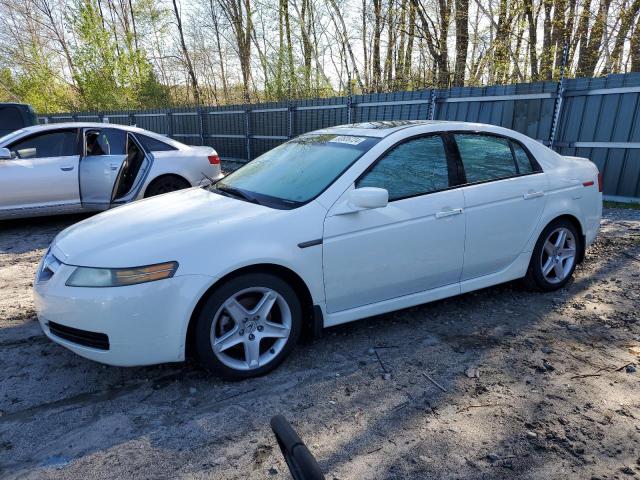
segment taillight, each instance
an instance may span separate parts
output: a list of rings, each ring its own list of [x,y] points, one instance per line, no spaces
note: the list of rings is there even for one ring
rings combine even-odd
[[[601,194],[603,191],[603,178],[602,173],[599,172],[598,175],[598,190]]]
[[[220,158],[217,154],[215,155],[209,155],[208,158],[210,164],[215,165],[219,165],[220,163]]]

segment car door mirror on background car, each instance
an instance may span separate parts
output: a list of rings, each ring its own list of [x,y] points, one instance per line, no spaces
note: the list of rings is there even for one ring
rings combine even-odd
[[[12,156],[11,151],[7,148],[0,148],[0,160],[7,160],[12,159]]]
[[[388,192],[386,189],[375,187],[364,187],[351,190],[348,195],[348,204],[356,209],[372,209],[385,207],[388,203]]]

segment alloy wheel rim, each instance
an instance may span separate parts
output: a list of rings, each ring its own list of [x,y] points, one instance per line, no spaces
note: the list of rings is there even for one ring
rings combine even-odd
[[[216,312],[211,326],[210,339],[213,352],[221,362],[232,369],[245,371],[260,368],[273,361],[286,345],[291,331],[292,317],[290,308],[284,297],[272,289],[265,287],[251,287],[237,292],[228,298]]]
[[[540,258],[542,274],[549,283],[556,284],[565,280],[570,273],[575,263],[576,255],[576,240],[572,231],[565,227],[561,227],[552,231],[545,240]]]

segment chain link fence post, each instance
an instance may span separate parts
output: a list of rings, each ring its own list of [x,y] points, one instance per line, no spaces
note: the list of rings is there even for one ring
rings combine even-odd
[[[198,132],[200,141],[200,145],[204,145],[204,122],[202,110],[199,105],[196,107],[196,111],[198,126]]]
[[[436,89],[432,88],[430,92],[429,113],[429,120],[434,120],[435,116],[436,102],[437,97],[436,93]]]
[[[288,130],[287,135],[290,140],[293,136],[293,131],[294,113],[295,107],[292,102],[293,101],[289,100],[288,105]]]
[[[249,107],[245,103],[245,132],[246,152],[246,156],[247,162],[251,161],[250,127],[250,115],[251,111]]]
[[[168,111],[170,112],[166,112],[167,120],[167,136],[169,137],[173,137],[174,130],[173,127],[173,117],[172,112]]]
[[[563,48],[562,61],[560,68],[560,77],[557,88],[551,127],[550,137],[549,142],[552,149],[554,148],[562,106],[562,102],[565,88],[564,81],[565,70],[568,57],[568,45],[566,42]]]

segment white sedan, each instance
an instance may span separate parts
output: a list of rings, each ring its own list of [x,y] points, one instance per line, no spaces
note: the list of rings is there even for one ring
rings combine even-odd
[[[191,355],[222,376],[239,378],[260,375],[274,368],[288,355],[305,329],[309,332],[521,278],[546,292],[565,286],[598,232],[602,206],[601,183],[596,165],[583,158],[564,157],[520,133],[494,126],[458,122],[398,121],[333,127],[303,135],[270,151],[206,189],[192,189],[141,201],[92,217],[60,233],[45,256],[34,284],[38,317],[46,336],[80,355],[106,364],[128,366],[180,361]]]
[[[27,127],[0,138],[0,219],[102,210],[138,199],[202,184],[221,178],[220,159],[212,147],[191,147],[168,138],[139,128],[99,123],[66,123]]]

